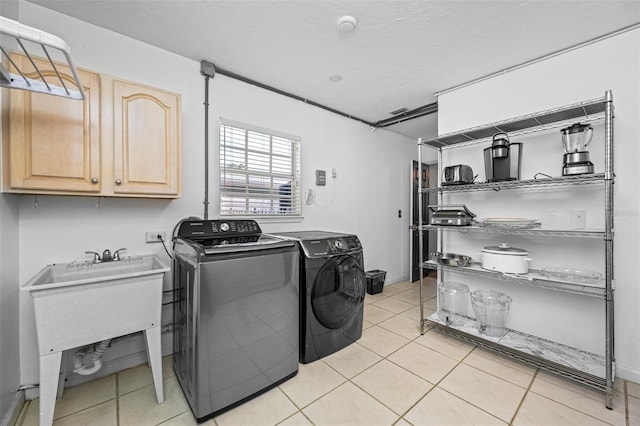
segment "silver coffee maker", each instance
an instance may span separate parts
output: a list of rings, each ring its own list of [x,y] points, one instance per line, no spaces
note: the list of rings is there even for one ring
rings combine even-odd
[[[520,180],[520,173],[522,153],[522,143],[514,143],[510,142],[507,133],[501,132],[493,135],[492,145],[483,151],[484,155],[485,169],[487,182],[495,182],[516,180]]]

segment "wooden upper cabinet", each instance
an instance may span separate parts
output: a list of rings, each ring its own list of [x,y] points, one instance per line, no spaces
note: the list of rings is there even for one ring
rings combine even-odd
[[[8,149],[4,151],[9,158],[5,160],[4,187],[8,190],[26,189],[99,193],[101,189],[100,128],[100,75],[80,70],[78,73],[87,97],[82,101],[23,90],[10,90],[9,131]],[[26,57],[16,55],[13,60],[21,62],[20,68],[26,71],[25,75],[30,78],[39,79]],[[58,70],[68,87],[75,88],[69,67],[59,66]],[[43,73],[46,80],[51,83],[60,86],[57,75],[52,71]],[[47,69],[47,63],[34,59],[39,69]]]
[[[139,84],[120,80],[108,75],[77,70],[87,97],[82,101],[21,90],[9,90],[8,120],[10,126],[2,131],[7,137],[3,147],[3,188],[5,192],[42,194],[81,195],[161,198],[177,198],[181,196],[181,95]],[[28,58],[16,54],[14,60],[20,62],[18,66],[29,71],[27,77],[39,78],[29,67]],[[74,88],[68,67],[57,65],[62,77]],[[48,82],[61,86],[52,70],[45,75]],[[41,61],[35,59],[40,70],[50,68]]]
[[[123,194],[153,194],[168,196],[177,196],[180,192],[180,108],[180,97],[172,93],[134,83],[115,80],[113,84],[114,121],[114,193]]]

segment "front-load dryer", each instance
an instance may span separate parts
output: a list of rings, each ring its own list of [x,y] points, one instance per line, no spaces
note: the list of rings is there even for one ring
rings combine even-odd
[[[366,276],[364,271],[362,246],[356,235],[335,233],[320,231],[302,231],[281,233],[276,236],[296,241],[300,250],[300,361],[305,364],[334,353],[359,339],[362,335],[364,302],[366,287]]]

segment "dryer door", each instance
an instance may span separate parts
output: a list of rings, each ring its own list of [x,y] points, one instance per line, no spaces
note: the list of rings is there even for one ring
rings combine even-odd
[[[351,255],[331,257],[318,272],[311,291],[311,304],[316,319],[324,326],[331,329],[337,329],[342,328],[349,324],[359,312],[361,306],[364,302],[366,287],[366,276],[359,260]]]

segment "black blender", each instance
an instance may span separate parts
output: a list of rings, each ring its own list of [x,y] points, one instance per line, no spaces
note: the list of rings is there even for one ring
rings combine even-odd
[[[576,123],[571,126],[561,130],[564,151],[562,176],[574,175],[589,174],[594,172],[594,165],[590,162],[587,148],[593,136],[593,128],[587,124]]]

